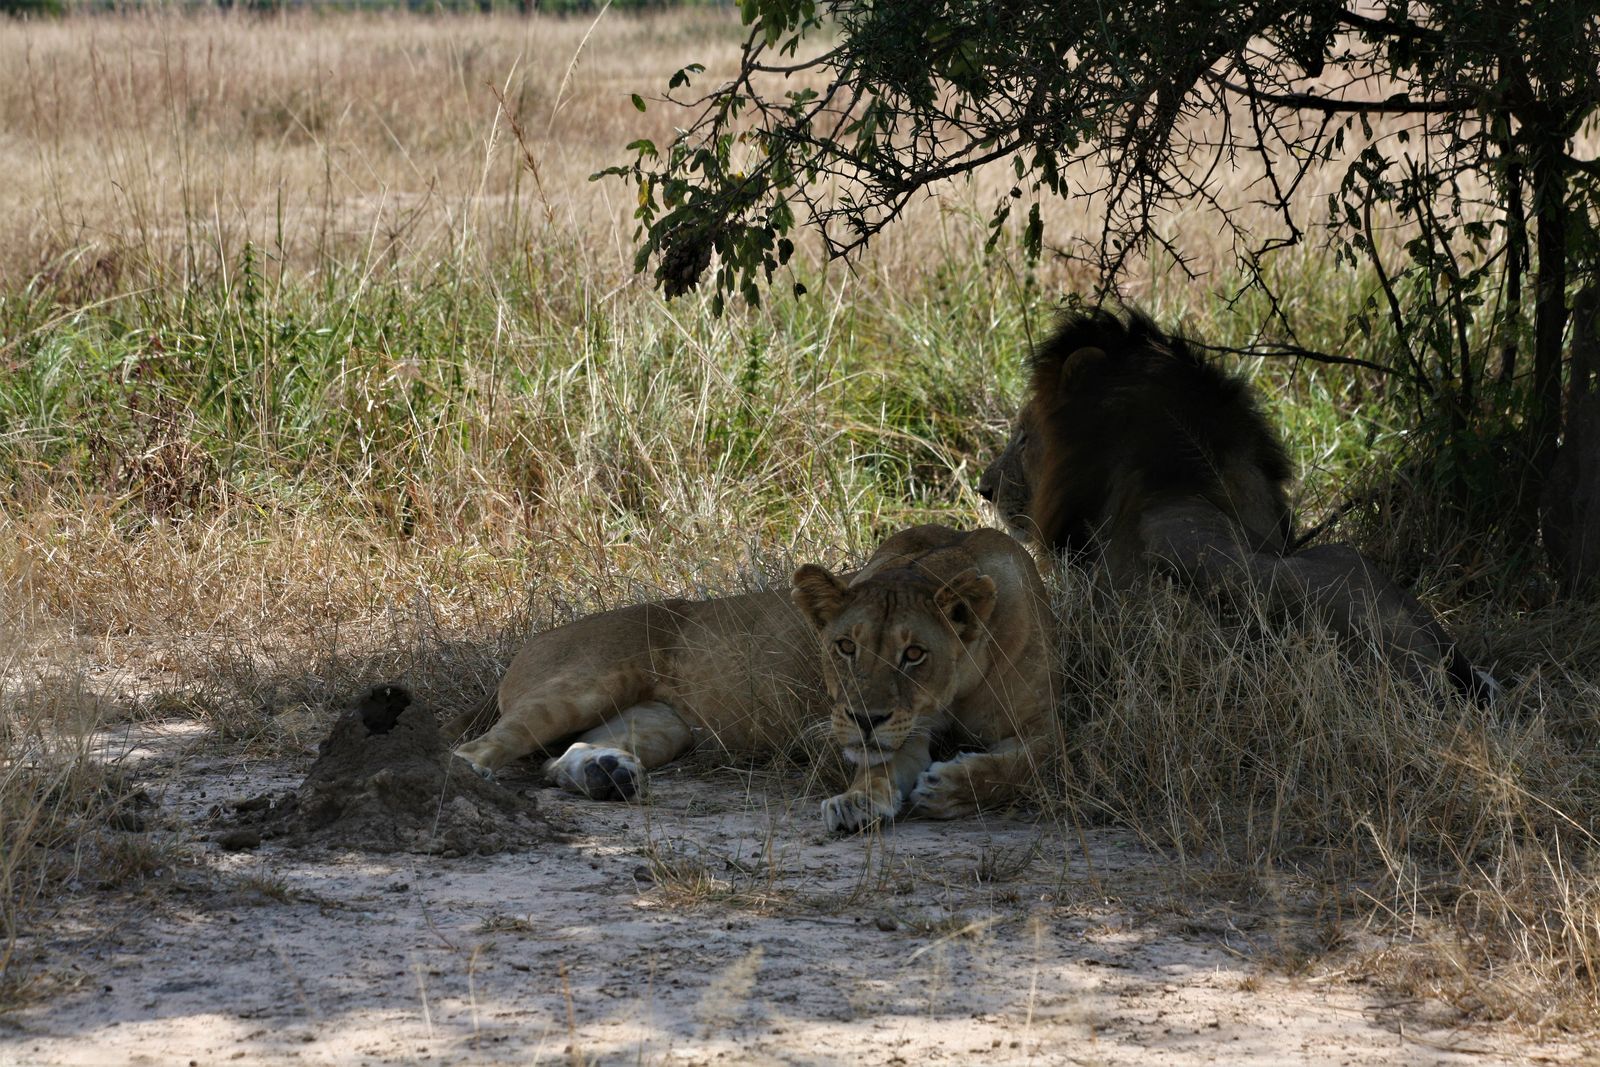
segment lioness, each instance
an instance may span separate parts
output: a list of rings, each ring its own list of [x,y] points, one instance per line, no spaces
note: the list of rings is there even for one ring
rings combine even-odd
[[[1197,589],[1245,586],[1261,590],[1281,610],[1320,618],[1344,635],[1377,640],[1392,663],[1423,686],[1431,686],[1441,667],[1456,689],[1477,700],[1490,700],[1500,689],[1489,674],[1470,665],[1437,617],[1350,546],[1330,544],[1293,552],[1292,525],[1285,487],[1293,471],[1277,435],[1258,408],[1248,384],[1208,363],[1182,339],[1164,333],[1144,316],[1097,311],[1069,316],[1033,356],[1031,390],[1004,451],[982,474],[978,489],[1019,537],[1105,567],[1114,583],[1125,586],[1155,566]]]
[[[458,736],[500,711],[488,733],[454,750],[481,773],[489,774],[518,758],[573,738],[545,767],[560,787],[596,799],[626,799],[642,788],[644,773],[684,753],[702,733],[735,753],[769,749],[787,742],[831,710],[832,733],[856,771],[851,788],[821,805],[828,830],[855,830],[899,814],[947,819],[1003,803],[1024,785],[1046,753],[1054,700],[1050,618],[1044,588],[1030,555],[994,529],[961,532],[929,524],[889,537],[858,574],[838,576],[815,564],[798,568],[790,592],[771,591],[700,601],[672,600],[609,610],[536,635],[512,661],[493,700],[450,726]],[[939,735],[982,750],[934,763],[930,746]]]

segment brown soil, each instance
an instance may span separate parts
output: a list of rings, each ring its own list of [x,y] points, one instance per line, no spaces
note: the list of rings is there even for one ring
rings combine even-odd
[[[1345,949],[1327,953],[1329,916],[1294,879],[1264,871],[1252,879],[1195,884],[1174,858],[1153,853],[1125,832],[1021,815],[901,824],[881,833],[834,836],[821,831],[816,785],[785,771],[729,772],[704,755],[653,774],[648,803],[596,803],[539,787],[533,766],[509,766],[503,780],[538,794],[540,809],[574,832],[530,850],[459,856],[288,848],[286,837],[245,853],[206,847],[139,894],[83,893],[76,908],[23,934],[16,951],[55,992],[0,1017],[0,1063],[48,1067],[109,1064],[430,1065],[526,1064],[1091,1065],[1098,1067],[1497,1065],[1596,1063],[1584,1040],[1471,1020],[1437,999],[1370,984],[1362,960],[1392,947],[1355,921],[1338,927]],[[218,796],[280,794],[302,779],[303,763],[237,759],[185,724],[129,728],[104,746],[151,794],[155,817],[179,825],[203,820]]]
[[[550,841],[553,831],[533,800],[479,777],[450,754],[434,713],[413,700],[407,689],[380,685],[336,721],[301,787],[276,797],[267,794],[235,802],[215,839],[225,850],[248,850],[266,839],[281,838],[287,845],[380,853],[409,852],[455,857],[472,854],[487,855]]]

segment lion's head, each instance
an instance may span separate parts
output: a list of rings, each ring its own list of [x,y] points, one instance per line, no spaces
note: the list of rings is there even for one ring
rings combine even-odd
[[[1057,551],[1103,553],[1110,542],[1137,537],[1136,520],[1151,504],[1178,499],[1205,499],[1243,528],[1253,546],[1281,552],[1291,531],[1285,487],[1293,471],[1278,437],[1261,413],[1247,383],[1207,362],[1184,339],[1166,334],[1142,315],[1096,311],[1069,316],[1032,357],[1030,391],[1006,447],[980,476],[979,489],[1015,535]]]
[[[976,646],[988,639],[986,625],[996,605],[995,581],[971,568],[942,581],[907,565],[862,575],[850,584],[819,565],[804,565],[794,574],[792,598],[820,636],[824,681],[832,703],[832,730],[847,759],[862,766],[887,762],[910,738],[930,736],[946,724],[946,712],[955,696],[974,685]]]
[[[1032,485],[1039,475],[1029,469],[1038,465],[1040,449],[1033,444],[1037,436],[1033,411],[1034,405],[1030,400],[1020,411],[1002,452],[983,470],[978,483],[978,493],[994,507],[998,516],[1014,536],[1023,541],[1042,541],[1032,517]]]

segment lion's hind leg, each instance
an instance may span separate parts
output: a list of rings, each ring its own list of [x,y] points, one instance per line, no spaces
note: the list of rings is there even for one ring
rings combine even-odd
[[[1280,561],[1278,568],[1292,577],[1290,585],[1301,603],[1325,617],[1339,635],[1376,639],[1388,660],[1425,691],[1436,692],[1440,671],[1459,695],[1479,705],[1490,705],[1502,696],[1501,687],[1490,673],[1471,664],[1439,619],[1412,595],[1379,572],[1358,550],[1340,543],[1312,547]]]
[[[492,725],[499,713],[498,688],[492,690],[474,707],[454,717],[443,726],[446,738],[455,741],[466,740],[469,736],[481,734]]]
[[[1150,555],[1173,568],[1189,584],[1210,591],[1232,588],[1258,588],[1277,609],[1294,618],[1310,615],[1323,621],[1341,637],[1376,641],[1386,660],[1423,689],[1432,691],[1441,667],[1463,695],[1482,703],[1492,700],[1500,689],[1490,674],[1470,665],[1434,614],[1388,578],[1355,549],[1344,545],[1322,545],[1283,557],[1250,549],[1224,515],[1209,504],[1182,503],[1154,509],[1140,521],[1140,534]]]
[[[484,735],[458,746],[454,753],[467,761],[480,774],[488,778],[510,762],[537,752],[547,752],[558,742],[601,726],[617,716],[617,708],[627,709],[649,696],[649,684],[638,672],[621,670],[597,679],[585,677],[582,671],[566,672],[558,676],[530,681],[528,663],[520,657],[513,664],[499,690],[500,717]]]
[[[661,701],[646,701],[625,709],[620,715],[581,735],[562,755],[547,762],[546,771],[562,789],[598,800],[631,799],[643,786],[645,771],[666,764],[686,751],[692,744],[691,729],[671,706]]]

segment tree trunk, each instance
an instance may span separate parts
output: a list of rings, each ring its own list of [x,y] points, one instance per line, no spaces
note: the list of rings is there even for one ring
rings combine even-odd
[[[1591,282],[1576,294],[1572,307],[1573,331],[1568,373],[1567,402],[1569,413],[1578,400],[1590,392],[1600,371],[1600,283]]]
[[[1506,297],[1503,343],[1498,379],[1499,387],[1509,389],[1515,375],[1522,324],[1523,278],[1527,263],[1527,238],[1522,167],[1513,161],[1507,168],[1506,213],[1507,236]]]
[[[1583,595],[1600,592],[1600,396],[1588,395],[1577,401],[1569,412],[1565,438],[1543,489],[1542,528],[1544,544],[1563,591],[1568,595]]]
[[[1541,483],[1552,467],[1561,428],[1563,342],[1567,316],[1565,293],[1567,282],[1566,174],[1561,156],[1562,142],[1540,139],[1535,153],[1533,210],[1537,225],[1537,274],[1535,288],[1535,331],[1533,373],[1533,415],[1530,425],[1534,477]]]

